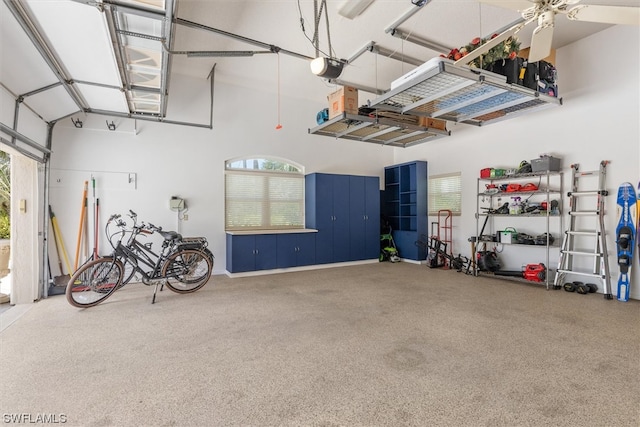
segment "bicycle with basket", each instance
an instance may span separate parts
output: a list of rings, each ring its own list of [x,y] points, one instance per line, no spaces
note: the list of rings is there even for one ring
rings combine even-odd
[[[159,285],[161,291],[165,285],[172,291],[178,293],[191,293],[201,288],[208,282],[213,270],[214,256],[207,247],[208,243],[205,237],[185,238],[175,231],[166,231],[150,223],[138,223],[136,213],[130,210],[128,215],[132,222],[131,226],[117,213],[110,217],[105,227],[107,239],[113,248],[112,254],[88,261],[74,273],[68,283],[66,290],[67,301],[73,306],[85,308],[94,306],[104,301],[118,289],[131,281],[136,274],[140,276],[142,283],[155,286],[152,300],[154,304]],[[151,243],[142,243],[137,239],[142,235],[148,235],[158,233],[163,239],[159,253],[154,252]]]

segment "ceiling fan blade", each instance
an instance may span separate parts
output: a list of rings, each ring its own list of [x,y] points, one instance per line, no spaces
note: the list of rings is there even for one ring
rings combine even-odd
[[[636,7],[614,6],[592,5],[581,5],[570,9],[567,13],[567,17],[572,20],[590,22],[629,25],[640,25],[640,8]]]
[[[494,6],[501,7],[518,11],[522,11],[526,9],[530,8],[535,1],[521,0],[479,0],[480,3],[482,3]]]
[[[545,58],[550,55],[554,29],[553,12],[546,12],[539,17],[539,26],[534,31],[532,37],[528,60],[530,62],[536,62]]]
[[[500,34],[481,46],[460,59],[454,62],[454,65],[466,65],[471,62],[475,59],[484,54],[492,48],[515,34],[526,25],[532,21],[521,22],[515,25],[504,31]]]

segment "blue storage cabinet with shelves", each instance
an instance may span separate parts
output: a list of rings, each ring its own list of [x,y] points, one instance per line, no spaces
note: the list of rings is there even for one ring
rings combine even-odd
[[[361,260],[378,258],[380,245],[379,240],[380,208],[379,177],[371,177],[318,173],[306,175],[305,186],[305,205],[306,227],[318,230],[316,237],[316,263],[320,264]]]
[[[316,260],[315,253],[316,233],[286,233],[277,235],[277,268],[285,268],[315,264]]]
[[[227,271],[234,273],[276,268],[277,263],[276,260],[277,239],[275,234],[231,234],[227,233],[226,238],[227,260]]]
[[[360,176],[349,176],[349,206],[350,228],[350,260],[356,260],[373,259],[379,257],[380,247],[380,189],[378,177]]]
[[[393,230],[393,236],[401,258],[419,261],[425,260],[427,255],[425,249],[414,244],[422,234],[428,234],[427,195],[427,161],[416,161],[385,167],[385,185],[381,209]]]

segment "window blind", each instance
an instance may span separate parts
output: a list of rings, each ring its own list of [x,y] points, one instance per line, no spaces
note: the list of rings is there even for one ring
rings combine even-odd
[[[449,174],[430,176],[428,182],[428,205],[429,215],[437,215],[439,210],[451,210],[454,215],[461,215],[461,172]]]
[[[269,171],[237,170],[228,170],[225,175],[225,224],[227,230],[279,229],[304,228],[304,175]]]

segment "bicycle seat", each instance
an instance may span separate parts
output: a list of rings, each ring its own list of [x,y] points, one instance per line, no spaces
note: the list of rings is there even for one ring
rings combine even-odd
[[[181,240],[182,236],[178,233],[174,231],[158,231],[159,234],[166,240],[172,240],[176,239]]]

